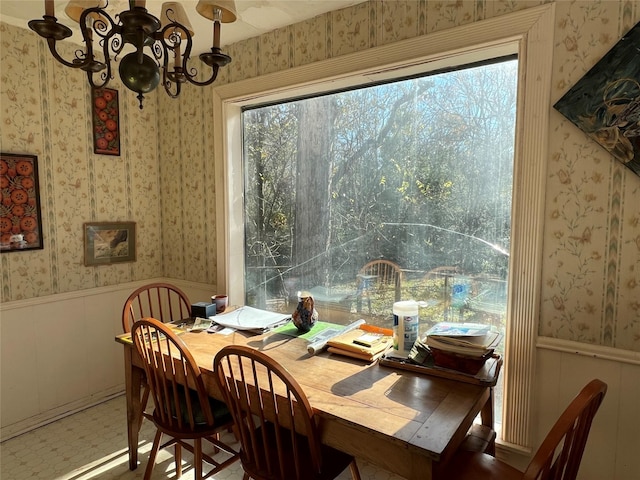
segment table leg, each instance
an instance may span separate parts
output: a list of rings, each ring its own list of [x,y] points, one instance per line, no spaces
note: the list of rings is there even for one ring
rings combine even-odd
[[[492,430],[494,427],[494,413],[493,409],[494,405],[494,390],[491,386],[489,389],[489,397],[487,401],[483,407],[481,411],[481,418],[482,424],[491,428]]]
[[[137,459],[138,449],[138,442],[140,423],[142,419],[141,389],[143,373],[141,369],[134,366],[132,360],[133,348],[124,348],[125,378],[125,388],[127,419],[128,444],[129,456],[129,470],[136,470],[138,463]]]
[[[494,428],[494,390],[492,386],[489,390],[489,397],[487,401],[483,407],[481,411],[481,420],[483,425],[490,428],[493,432]],[[486,453],[490,454],[491,456],[495,456],[495,439],[492,438],[487,448]]]

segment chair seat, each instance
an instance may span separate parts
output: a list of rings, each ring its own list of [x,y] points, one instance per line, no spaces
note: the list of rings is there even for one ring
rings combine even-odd
[[[282,476],[278,473],[270,473],[266,467],[267,463],[262,452],[267,451],[270,457],[269,464],[278,465],[277,457],[278,451],[276,447],[275,430],[267,427],[266,444],[274,448],[264,448],[262,429],[257,436],[260,440],[260,445],[256,450],[260,452],[261,465],[248,461],[241,450],[240,455],[244,470],[253,480],[278,480],[282,478],[303,478],[307,480],[332,480],[339,476],[341,472],[348,468],[354,457],[325,445],[321,446],[323,469],[320,473],[313,471],[311,458],[306,437],[297,434],[298,446],[302,446],[297,466],[292,454],[290,462],[286,462],[284,466],[286,470]],[[292,445],[290,437],[282,439],[283,452],[291,451]],[[294,468],[300,468],[301,474],[296,477]]]
[[[215,426],[224,423],[230,423],[232,420],[231,415],[225,403],[208,396],[208,402],[214,418]],[[192,416],[196,426],[206,426],[206,418],[202,407],[199,402],[198,393],[194,390],[188,389],[188,393],[193,410]],[[181,385],[178,386],[179,395],[180,415],[184,423],[188,423],[191,417],[185,399],[185,388]],[[171,409],[175,419],[175,406],[172,398],[171,405]]]
[[[482,453],[474,452],[463,450],[459,450],[449,462],[445,470],[446,474],[442,478],[460,480],[487,480],[491,479],[508,480],[521,480],[523,477],[523,473],[490,455]]]

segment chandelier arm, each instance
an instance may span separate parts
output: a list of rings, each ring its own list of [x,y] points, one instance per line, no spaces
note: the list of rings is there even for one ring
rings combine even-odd
[[[168,54],[167,47],[161,39],[157,39],[150,47],[150,49],[159,67],[160,65],[160,60],[163,59],[163,62],[166,66]]]
[[[52,15],[45,14],[42,19],[35,19],[28,22],[29,28],[35,32],[41,37],[45,39],[51,54],[56,60],[65,66],[73,68],[81,68],[90,63],[81,51],[75,51],[75,58],[71,61],[66,60],[57,52],[57,42],[73,36],[71,29],[62,24],[58,23],[57,18]]]
[[[87,70],[86,72],[88,81],[92,88],[97,89],[105,87],[111,78],[110,69],[110,63],[107,63],[107,71],[100,73]],[[94,79],[94,76],[99,73],[100,79],[97,83]]]
[[[211,52],[200,54],[199,57],[201,61],[212,68],[211,75],[207,80],[199,81],[196,78],[199,70],[194,67],[188,68],[187,63],[190,58],[192,42],[188,41],[182,63],[183,74],[186,81],[197,86],[207,86],[213,83],[217,78],[220,67],[227,64],[232,60],[229,56],[222,54],[220,48],[216,47],[211,48]]]
[[[70,62],[61,57],[56,48],[57,42],[54,38],[46,38],[47,42],[50,52],[54,58],[65,66],[73,68],[81,68],[89,62],[87,61],[79,61],[77,54],[75,59]]]
[[[180,23],[174,22],[166,25],[157,35],[157,40],[162,46],[166,56],[169,51],[173,52],[175,61],[174,66],[186,69],[186,63],[189,59],[190,54],[192,47],[192,36],[187,28]],[[165,69],[168,65],[168,61],[164,61]],[[184,44],[184,53],[180,52]],[[175,58],[177,54],[177,60]]]
[[[210,67],[212,68],[212,73],[210,78],[204,81],[200,81],[196,80],[196,77],[198,72],[196,68],[191,68],[190,71],[184,71],[184,75],[186,80],[190,83],[194,85],[201,86],[206,86],[212,84],[216,80],[219,70],[219,65],[214,65]]]
[[[183,82],[178,79],[171,80],[170,76],[167,71],[166,62],[165,63],[165,68],[163,68],[163,85],[166,92],[171,98],[177,98],[180,94],[181,90],[181,86]],[[175,91],[172,90],[172,88],[175,84]]]

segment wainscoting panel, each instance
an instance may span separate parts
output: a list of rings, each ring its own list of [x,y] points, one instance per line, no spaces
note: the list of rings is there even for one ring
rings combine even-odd
[[[207,301],[216,292],[214,286],[163,278],[142,281],[6,303],[0,304],[0,374],[2,381],[0,396],[1,441],[106,400],[124,392],[124,375],[122,347],[114,341],[114,337],[122,332],[121,319],[123,305],[130,292],[140,285],[154,281],[167,281],[175,284],[185,291],[192,302]]]
[[[538,342],[536,385],[534,400],[535,430],[534,452],[542,441],[555,421],[581,388],[593,378],[598,378],[608,384],[608,390],[602,405],[595,418],[582,462],[579,480],[627,480],[640,479],[640,441],[638,435],[640,428],[640,418],[637,413],[640,402],[640,367],[638,355],[631,352],[561,340],[539,337]]]

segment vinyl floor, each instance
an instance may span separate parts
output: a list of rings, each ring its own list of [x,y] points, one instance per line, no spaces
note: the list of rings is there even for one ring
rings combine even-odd
[[[139,467],[132,472],[128,468],[125,397],[119,396],[108,401],[0,443],[0,480],[86,480],[90,479],[119,480],[130,480],[143,478],[155,430],[152,422],[144,421],[140,434],[139,451]],[[152,476],[153,480],[176,478],[171,448],[160,452]],[[402,480],[402,478],[359,460],[358,465],[363,480]],[[236,462],[212,478],[216,480],[242,480],[243,473],[240,463]],[[183,480],[193,480],[190,452],[183,452]],[[348,469],[340,475],[339,480],[349,480],[351,476]],[[233,441],[233,436],[228,436],[222,440]]]

